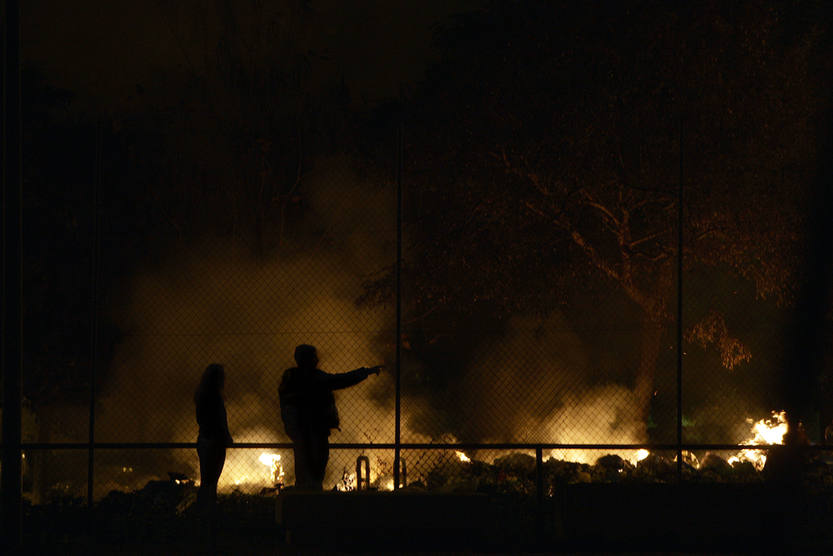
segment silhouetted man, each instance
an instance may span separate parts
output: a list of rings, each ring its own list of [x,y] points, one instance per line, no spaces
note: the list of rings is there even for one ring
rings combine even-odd
[[[316,348],[310,345],[298,345],[295,350],[294,356],[298,366],[285,371],[279,389],[281,416],[287,433],[294,443],[296,487],[321,491],[329,454],[328,439],[331,429],[339,429],[339,418],[333,391],[358,384],[372,374],[378,375],[382,366],[364,367],[343,374],[329,374],[317,368],[318,360]]]

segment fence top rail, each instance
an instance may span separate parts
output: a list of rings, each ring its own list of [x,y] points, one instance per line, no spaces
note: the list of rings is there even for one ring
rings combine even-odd
[[[759,445],[741,444],[610,444],[517,443],[402,443],[398,445],[401,450],[549,450],[557,449],[610,450],[632,450],[645,449],[658,451],[687,450],[742,450],[746,449],[765,450],[783,446],[778,444],[763,444]],[[196,449],[196,442],[97,442],[93,443],[83,442],[64,442],[62,443],[21,443],[22,450],[85,450],[91,448],[98,450],[169,449]],[[331,443],[329,449],[344,450],[357,449],[394,450],[398,446],[394,443]],[[228,447],[232,449],[292,449],[294,444],[290,442],[267,443],[259,442],[239,442]],[[807,449],[824,451],[833,449],[833,445],[808,445]]]

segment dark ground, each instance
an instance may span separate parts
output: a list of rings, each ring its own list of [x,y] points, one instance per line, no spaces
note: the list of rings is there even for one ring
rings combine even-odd
[[[833,553],[833,536],[828,525],[833,522],[833,492],[818,492],[801,499],[799,512],[789,515],[782,510],[784,498],[755,485],[717,485],[717,490],[689,484],[695,490],[675,491],[673,485],[576,485],[574,489],[544,501],[540,514],[533,498],[513,496],[491,496],[482,498],[488,517],[466,532],[450,522],[445,530],[383,527],[356,513],[344,516],[334,523],[321,511],[322,528],[311,533],[290,535],[274,522],[275,497],[234,494],[221,497],[220,507],[222,523],[215,546],[216,554],[430,554],[579,553],[748,554]],[[92,520],[80,499],[64,499],[25,509],[23,554],[203,554],[212,552],[208,536],[192,506],[183,509],[182,496],[160,484],[135,493],[111,495],[97,505]],[[382,495],[365,495],[370,514]],[[318,494],[331,507],[329,496],[350,497],[356,494]],[[442,495],[436,496],[437,504],[444,504]]]

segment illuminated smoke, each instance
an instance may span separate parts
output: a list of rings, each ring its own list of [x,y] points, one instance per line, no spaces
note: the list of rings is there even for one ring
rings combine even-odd
[[[123,333],[102,387],[97,408],[96,439],[102,442],[193,442],[197,434],[192,396],[202,371],[209,362],[223,362],[228,372],[226,392],[230,429],[237,442],[288,442],[280,420],[277,390],[282,371],[293,364],[293,346],[305,342],[319,346],[322,368],[335,373],[370,364],[388,363],[386,371],[354,388],[336,394],[343,429],[332,435],[331,442],[392,442],[394,433],[392,366],[394,319],[392,306],[356,306],[365,279],[394,263],[394,194],[391,184],[357,176],[345,158],[324,161],[303,186],[310,209],[300,229],[288,234],[280,251],[259,258],[239,242],[212,240],[192,246],[127,280],[124,297],[111,299],[107,309]],[[631,389],[632,369],[597,377],[587,356],[588,347],[560,312],[546,318],[514,317],[501,338],[477,350],[465,369],[460,369],[446,402],[406,396],[403,408],[403,440],[426,443],[447,434],[466,442],[645,443],[646,427]],[[258,459],[263,450],[229,450],[221,487],[232,488],[248,481],[266,486],[268,470]],[[355,454],[338,460],[334,452],[325,485],[334,485],[354,467]],[[550,455],[559,459],[592,463],[602,454],[597,450],[556,450]],[[371,481],[383,486],[391,484],[392,469],[371,453]],[[175,450],[174,460],[197,475],[195,453]],[[287,484],[295,480],[291,450],[279,452]],[[634,462],[636,450],[619,453]]]
[[[393,262],[393,228],[380,215],[390,215],[394,195],[388,184],[361,183],[344,158],[324,162],[305,184],[311,211],[302,233],[288,234],[285,247],[271,256],[257,257],[237,242],[212,240],[192,247],[129,279],[125,297],[111,300],[108,310],[123,332],[101,391],[97,413],[97,440],[107,442],[188,442],[197,439],[193,394],[204,367],[214,361],[227,366],[226,401],[231,432],[237,442],[288,442],[280,420],[277,390],[282,372],[293,364],[294,346],[305,342],[318,346],[323,370],[338,372],[387,361],[393,340],[393,313],[390,307],[356,307],[363,279]],[[352,389],[336,393],[343,430],[333,433],[333,442],[384,442],[392,440],[394,431],[391,375],[383,373]],[[249,450],[229,450],[225,476],[264,476],[263,466]],[[181,454],[180,460],[196,471],[194,454]]]
[[[585,392],[567,392],[562,397],[563,406],[552,413],[546,421],[546,425],[554,443],[600,443],[620,443],[625,444],[642,443],[647,440],[646,423],[637,418],[637,401],[632,391],[620,386],[608,385],[593,388]],[[593,464],[600,455],[599,450],[576,450],[558,449],[552,451],[552,458]],[[638,457],[638,452],[633,450],[605,450],[604,453],[614,453],[625,459],[635,462]]]

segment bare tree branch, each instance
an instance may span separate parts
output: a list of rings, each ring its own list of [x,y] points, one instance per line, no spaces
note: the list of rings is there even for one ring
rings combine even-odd
[[[632,249],[636,246],[641,244],[652,240],[663,235],[672,232],[671,228],[667,228],[648,235],[640,239],[631,241],[627,243],[627,247]]]

